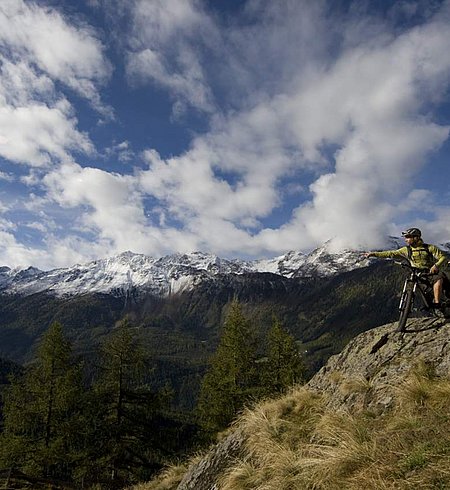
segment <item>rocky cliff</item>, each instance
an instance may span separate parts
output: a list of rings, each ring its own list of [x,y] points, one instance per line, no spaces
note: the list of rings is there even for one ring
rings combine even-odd
[[[367,488],[450,488],[450,448],[447,432],[442,435],[441,423],[448,427],[448,401],[450,397],[450,322],[442,319],[411,319],[404,334],[395,333],[396,324],[388,324],[363,333],[351,341],[340,354],[333,356],[305,387],[295,389],[281,399],[260,404],[243,415],[233,430],[203,458],[190,466],[178,486],[171,487],[180,490],[307,488]],[[383,458],[392,460],[391,466],[383,462]],[[164,488],[155,485],[147,488]]]

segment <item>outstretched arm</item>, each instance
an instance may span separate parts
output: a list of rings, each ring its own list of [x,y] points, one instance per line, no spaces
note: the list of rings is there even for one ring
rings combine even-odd
[[[377,251],[367,252],[364,254],[366,258],[370,257],[387,258],[408,258],[408,251],[406,247],[403,247],[397,250]]]

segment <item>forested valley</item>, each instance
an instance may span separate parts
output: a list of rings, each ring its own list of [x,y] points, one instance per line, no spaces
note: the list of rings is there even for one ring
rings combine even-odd
[[[262,352],[249,319],[245,317],[238,302],[232,302],[225,320],[222,338],[201,386],[199,405],[189,416],[172,407],[170,385],[156,391],[149,385],[152,368],[151,360],[134,332],[134,326],[126,319],[117,324],[111,336],[101,345],[95,363],[74,355],[70,344],[65,337],[61,323],[53,323],[45,333],[39,345],[37,359],[24,369],[11,376],[9,384],[4,386],[2,394],[2,432],[0,436],[0,465],[5,486],[19,480],[33,484],[33,488],[52,486],[56,488],[121,488],[134,482],[148,479],[166,464],[208,443],[216,432],[225,428],[245,404],[276,393],[303,379],[304,366],[294,339],[275,317],[265,343],[266,351]]]
[[[284,391],[310,377],[330,355],[336,353],[356,334],[396,317],[396,293],[402,276],[391,266],[382,264],[321,280],[279,282],[272,276],[226,279],[165,303],[151,298],[123,312],[116,300],[80,298],[76,304],[85,306],[78,310],[67,301],[37,297],[20,300],[21,309],[17,308],[17,298],[5,298],[0,302],[3,324],[0,328],[3,359],[8,350],[16,355],[0,364],[1,386],[0,483],[10,488],[118,488],[149,479],[162,468],[209,445],[244,407]]]

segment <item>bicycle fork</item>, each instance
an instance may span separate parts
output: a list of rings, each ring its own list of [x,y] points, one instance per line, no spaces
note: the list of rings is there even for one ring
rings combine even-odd
[[[399,306],[399,310],[402,311],[404,310],[407,296],[408,289],[411,287],[410,285],[412,284],[412,291],[413,299],[415,294],[417,286],[417,282],[411,279],[407,279],[404,283]]]

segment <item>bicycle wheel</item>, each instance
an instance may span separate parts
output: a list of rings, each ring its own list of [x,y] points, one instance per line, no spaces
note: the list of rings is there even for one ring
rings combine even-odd
[[[406,323],[412,308],[414,296],[414,292],[410,286],[405,292],[400,304],[400,315],[398,323],[397,332],[403,332],[405,329]]]

